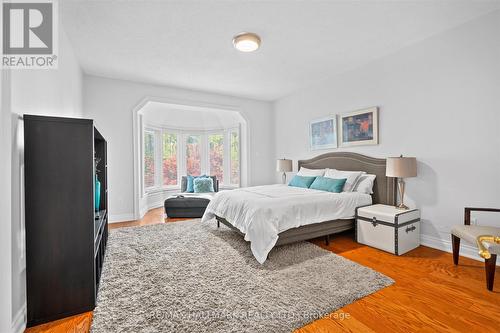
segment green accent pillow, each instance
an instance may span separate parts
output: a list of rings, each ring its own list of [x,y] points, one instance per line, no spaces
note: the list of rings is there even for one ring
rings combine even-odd
[[[336,179],[319,176],[318,176],[310,186],[311,189],[313,189],[331,192],[335,193],[339,193],[342,192],[344,186],[347,180],[346,178],[340,179]]]
[[[198,177],[200,178],[194,178],[193,182],[194,186],[194,193],[201,193],[214,192],[213,180],[214,179],[210,178]]]
[[[288,185],[294,187],[309,188],[310,186],[314,181],[316,177],[312,176],[301,176],[295,175],[289,183]]]

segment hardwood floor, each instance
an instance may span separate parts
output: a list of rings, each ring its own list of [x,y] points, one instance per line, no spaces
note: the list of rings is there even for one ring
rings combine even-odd
[[[331,243],[327,247],[321,239],[314,240],[313,243],[356,262],[374,269],[394,279],[395,284],[344,307],[325,318],[316,321],[296,331],[296,333],[327,332],[484,332],[500,332],[500,275],[496,279],[493,292],[486,291],[484,263],[460,256],[459,266],[453,266],[451,254],[422,246],[402,256],[398,257],[354,242],[350,233],[330,236]],[[52,332],[56,333],[69,332],[88,332],[93,314],[89,312],[31,328],[26,330],[27,333]],[[179,222],[184,219],[163,219],[163,208],[149,211],[142,220],[110,224],[110,229],[159,223]]]
[[[87,312],[82,314],[69,317],[55,321],[40,325],[29,328],[25,330],[25,332],[34,333],[44,333],[48,332],[61,333],[70,333],[78,333],[89,332],[92,318],[92,312]]]

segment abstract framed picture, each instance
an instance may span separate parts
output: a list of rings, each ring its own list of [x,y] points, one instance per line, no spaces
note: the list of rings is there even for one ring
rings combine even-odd
[[[314,120],[310,122],[310,146],[311,150],[315,150],[337,148],[337,121],[336,116],[332,116]]]
[[[362,145],[374,145],[378,144],[378,107],[373,107],[364,109],[340,115],[339,135],[340,133],[340,143],[341,147],[346,147]]]

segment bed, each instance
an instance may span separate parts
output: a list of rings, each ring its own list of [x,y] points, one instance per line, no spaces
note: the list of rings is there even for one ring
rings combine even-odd
[[[203,223],[215,219],[218,225],[222,223],[244,236],[246,240],[251,242],[251,250],[259,263],[264,263],[268,254],[274,246],[325,236],[328,242],[328,235],[348,230],[354,228],[354,221],[356,208],[376,203],[394,205],[396,200],[396,184],[394,179],[385,176],[386,160],[349,152],[332,152],[315,157],[310,160],[298,160],[298,168],[304,167],[310,169],[323,169],[328,168],[349,171],[363,171],[377,176],[373,188],[373,195],[357,193],[335,193],[291,187],[284,185],[275,185],[259,186],[218,193],[209,204],[202,219]]]

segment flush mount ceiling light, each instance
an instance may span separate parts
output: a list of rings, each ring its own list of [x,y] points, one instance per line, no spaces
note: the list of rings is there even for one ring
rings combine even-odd
[[[248,32],[244,32],[236,35],[233,39],[233,44],[236,49],[242,52],[251,52],[255,51],[260,47],[261,41],[260,37],[257,34]]]

